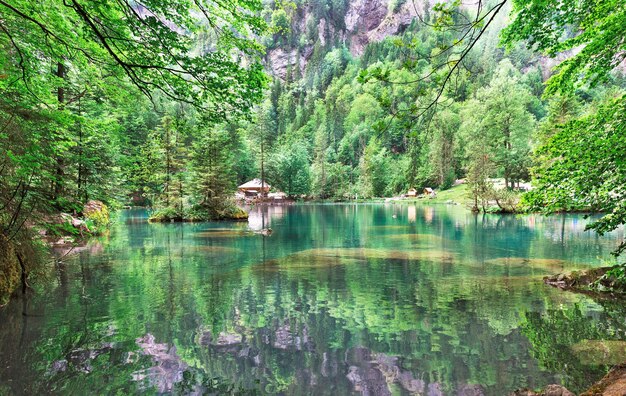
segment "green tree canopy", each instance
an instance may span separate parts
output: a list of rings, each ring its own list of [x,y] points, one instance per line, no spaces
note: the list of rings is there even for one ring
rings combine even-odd
[[[547,83],[547,93],[568,92],[585,83],[595,83],[606,80],[609,73],[626,58],[626,5],[623,0],[582,0],[578,1],[562,0],[513,0],[513,21],[502,33],[503,42],[509,46],[520,41],[525,41],[552,58],[565,51],[572,51],[571,56],[556,67],[556,72]]]
[[[530,208],[552,211],[567,209],[589,209],[608,213],[604,217],[588,226],[601,234],[613,230],[626,223],[626,193],[624,189],[626,154],[623,135],[626,125],[626,96],[619,94],[617,98],[606,101],[599,109],[592,109],[586,116],[569,121],[567,117],[556,133],[537,151],[540,162],[534,173],[539,187],[525,198]],[[553,56],[571,49],[570,56],[556,67],[556,73],[547,82],[546,95],[558,93],[568,94],[585,84],[593,85],[608,80],[616,67],[626,59],[626,5],[623,0],[576,1],[554,0],[514,0],[514,21],[503,31],[503,42],[508,45],[524,40],[549,56]],[[623,252],[626,246],[623,242],[616,250],[616,254]]]
[[[264,20],[260,16],[261,0],[238,2],[213,2],[176,0],[167,2],[150,0],[139,3],[125,0],[97,2],[76,0],[10,1],[1,0],[0,7],[2,18],[0,25],[0,43],[12,56],[1,59],[0,67],[5,74],[0,81],[0,91],[22,90],[47,103],[63,97],[51,97],[49,85],[63,86],[67,74],[87,70],[98,71],[88,83],[97,84],[100,79],[107,77],[126,78],[145,95],[153,97],[157,91],[161,96],[177,101],[190,103],[206,109],[216,119],[243,112],[261,97],[265,79],[259,59],[261,48],[254,38],[265,30]],[[212,45],[206,51],[197,51],[197,44],[203,34]],[[56,80],[44,70],[50,70],[50,63],[54,64]]]

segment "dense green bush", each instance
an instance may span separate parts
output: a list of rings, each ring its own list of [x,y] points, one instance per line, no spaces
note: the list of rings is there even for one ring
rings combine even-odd
[[[224,220],[247,220],[248,214],[242,208],[238,207],[232,199],[226,198],[216,198],[207,203],[194,205],[188,208],[183,209],[170,207],[158,209],[151,214],[149,221],[154,222],[178,222],[187,221],[194,222]]]

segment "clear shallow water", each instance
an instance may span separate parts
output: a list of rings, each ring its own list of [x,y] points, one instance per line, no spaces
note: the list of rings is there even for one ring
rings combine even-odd
[[[602,376],[610,364],[623,360],[626,309],[618,302],[600,302],[544,286],[543,275],[600,265],[623,234],[615,233],[601,238],[583,231],[586,222],[581,215],[553,216],[474,216],[458,206],[364,205],[313,205],[255,208],[249,223],[147,224],[144,210],[124,211],[109,237],[93,241],[85,251],[49,269],[52,287],[28,300],[16,300],[0,312],[0,394],[38,394],[44,392],[69,394],[154,393],[225,393],[344,394],[503,395],[516,388],[562,383],[578,392]],[[271,225],[273,236],[265,238],[249,230]],[[596,340],[614,340],[609,349]]]

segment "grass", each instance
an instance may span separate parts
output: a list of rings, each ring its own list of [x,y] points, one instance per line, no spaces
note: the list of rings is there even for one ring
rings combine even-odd
[[[450,201],[454,202],[458,204],[463,205],[468,201],[467,192],[467,187],[464,183],[460,185],[454,186],[447,190],[436,190],[436,198],[430,198],[426,197],[405,199],[399,202],[405,202],[412,203],[416,202],[432,204],[448,203]]]
[[[463,205],[469,200],[467,196],[467,187],[464,183],[453,187],[447,190],[436,190],[436,198],[430,198],[422,196],[418,198],[405,198],[395,202],[420,203],[425,203],[434,204],[447,203],[450,201]],[[376,197],[372,198],[346,199],[336,199],[332,198],[326,199],[315,199],[303,201],[309,203],[380,203],[387,202],[388,199],[393,197]]]

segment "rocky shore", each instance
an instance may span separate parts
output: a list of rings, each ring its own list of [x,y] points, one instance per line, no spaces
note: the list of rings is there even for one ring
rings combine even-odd
[[[100,201],[92,200],[85,204],[80,213],[60,213],[52,215],[41,215],[38,222],[25,223],[22,229],[10,236],[0,233],[0,307],[7,304],[12,295],[19,292],[23,294],[30,288],[30,275],[38,271],[49,252],[49,247],[63,256],[72,251],[89,237],[103,234],[109,228],[110,218],[108,207]]]

